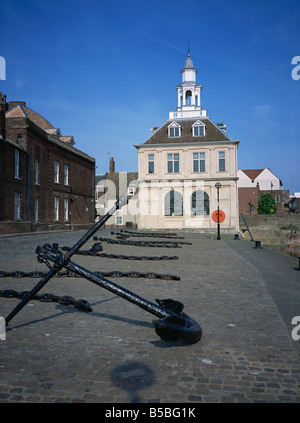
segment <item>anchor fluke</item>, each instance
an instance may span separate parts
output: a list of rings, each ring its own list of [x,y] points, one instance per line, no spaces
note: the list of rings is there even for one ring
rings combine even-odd
[[[159,299],[155,299],[155,300],[160,306],[165,308],[177,314],[180,314],[183,310],[184,306],[181,302],[171,299],[165,299],[161,300]]]
[[[156,299],[156,302],[161,306],[176,314],[157,320],[153,321],[153,322],[157,335],[161,337],[161,339],[167,342],[172,342],[180,339],[188,343],[194,343],[198,342],[201,338],[202,334],[202,330],[200,326],[189,316],[182,312],[184,305],[176,300],[168,299],[162,300]]]

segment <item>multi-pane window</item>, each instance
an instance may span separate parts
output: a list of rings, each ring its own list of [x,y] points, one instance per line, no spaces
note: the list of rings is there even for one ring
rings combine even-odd
[[[122,225],[123,223],[123,216],[116,216],[116,224],[118,225]]]
[[[179,173],[179,154],[175,153],[173,155],[173,153],[167,155],[167,167],[168,173]]]
[[[55,183],[59,183],[59,163],[58,161],[54,161],[54,181]]]
[[[200,137],[205,136],[205,124],[199,120],[192,125],[192,133],[194,137]]]
[[[205,134],[205,129],[204,125],[202,126],[194,126],[193,129],[193,136],[204,136]]]
[[[169,129],[169,137],[172,138],[176,137],[180,137],[180,127],[172,127],[170,128]]]
[[[165,212],[165,216],[182,216],[183,214],[183,200],[182,196],[179,192],[175,191],[169,191],[165,196],[164,200]]]
[[[209,198],[208,194],[206,192],[199,190],[192,192],[191,201],[191,209],[192,215],[201,216],[209,216],[210,213]]]
[[[14,200],[14,220],[19,220],[20,218],[20,193],[15,193]]]
[[[64,164],[64,185],[69,185],[69,166],[68,164]]]
[[[38,222],[39,218],[39,199],[37,196],[35,199],[35,222]]]
[[[225,171],[225,152],[223,151],[219,151],[218,155],[219,159],[219,171]]]
[[[36,159],[35,162],[35,184],[38,185],[39,183],[39,160]]]
[[[205,154],[204,152],[202,153],[193,153],[193,172],[205,172]]]
[[[20,177],[19,160],[19,150],[15,149],[15,178],[19,178]]]
[[[54,197],[54,221],[58,221],[59,219],[59,197]]]
[[[154,154],[148,154],[148,173],[154,173]]]
[[[69,221],[69,199],[66,199],[65,197],[64,202],[64,219],[65,223],[67,221]]]

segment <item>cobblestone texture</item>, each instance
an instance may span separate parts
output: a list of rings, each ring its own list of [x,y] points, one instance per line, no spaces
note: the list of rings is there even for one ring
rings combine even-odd
[[[7,329],[5,341],[0,341],[0,403],[64,403],[84,402],[89,403],[209,403],[300,402],[300,362],[294,341],[264,281],[261,273],[245,256],[247,249],[253,254],[253,245],[247,241],[239,240],[245,252],[243,256],[224,239],[219,241],[206,234],[180,234],[191,244],[176,249],[152,248],[103,244],[104,252],[134,255],[177,255],[180,260],[166,261],[132,261],[73,255],[72,260],[90,270],[151,271],[180,275],[181,281],[120,278],[110,280],[153,302],[155,298],[172,298],[182,301],[185,306],[184,311],[200,324],[203,330],[203,337],[197,344],[185,345],[181,342],[167,343],[158,338],[152,324],[153,315],[82,278],[53,278],[41,291],[88,300],[94,311],[87,313],[55,303],[32,301],[12,319]],[[44,265],[37,262],[34,250],[38,244],[58,242],[59,246],[72,245],[82,236],[83,232],[63,232],[0,237],[0,270],[46,270]],[[39,279],[3,278],[0,282],[0,289],[30,290]],[[19,300],[0,298],[0,315],[5,317],[18,304]],[[98,232],[97,236],[108,236],[110,231],[103,229]],[[94,244],[91,240],[83,249],[89,248]],[[290,267],[289,272],[297,272]]]

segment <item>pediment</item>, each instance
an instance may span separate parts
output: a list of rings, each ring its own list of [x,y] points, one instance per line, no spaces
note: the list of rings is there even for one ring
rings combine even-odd
[[[192,126],[192,127],[199,126],[206,126],[201,120],[197,120]]]
[[[180,129],[181,126],[178,122],[175,121],[171,122],[168,126],[168,128],[175,127],[179,127]]]

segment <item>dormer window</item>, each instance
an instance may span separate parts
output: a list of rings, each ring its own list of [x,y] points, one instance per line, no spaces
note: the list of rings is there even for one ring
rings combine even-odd
[[[169,138],[177,138],[181,136],[181,127],[177,122],[173,122],[168,126],[168,130]]]
[[[192,132],[194,137],[198,137],[205,136],[205,124],[199,120],[192,125]]]

